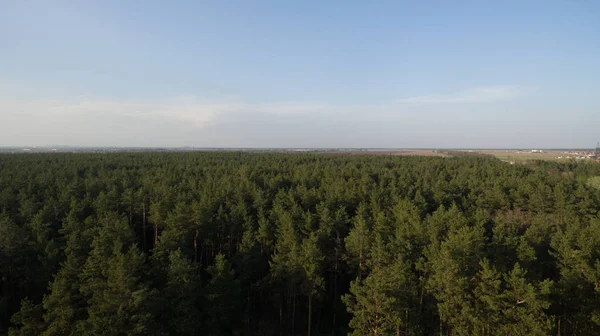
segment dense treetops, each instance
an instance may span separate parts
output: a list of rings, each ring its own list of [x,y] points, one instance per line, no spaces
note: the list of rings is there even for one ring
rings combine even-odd
[[[528,165],[509,165],[493,158],[465,157],[460,158],[229,153],[197,153],[30,154],[0,155],[0,334],[19,335],[345,335],[600,335],[600,164],[535,162]]]

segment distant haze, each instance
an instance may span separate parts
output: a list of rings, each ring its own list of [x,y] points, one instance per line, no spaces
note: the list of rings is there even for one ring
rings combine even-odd
[[[210,147],[247,147],[508,148],[591,148],[600,140],[600,1],[517,1],[412,3],[394,1],[353,4],[346,2],[215,1],[211,4],[203,1],[33,1],[5,0],[0,7],[0,146],[69,145],[73,146]]]

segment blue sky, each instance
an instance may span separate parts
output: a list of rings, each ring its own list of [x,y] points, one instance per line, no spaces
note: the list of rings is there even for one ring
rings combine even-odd
[[[265,147],[593,147],[600,138],[600,2],[588,0],[538,1],[374,1],[311,1],[295,2],[273,1],[65,1],[7,0],[0,2],[0,146],[27,145]]]

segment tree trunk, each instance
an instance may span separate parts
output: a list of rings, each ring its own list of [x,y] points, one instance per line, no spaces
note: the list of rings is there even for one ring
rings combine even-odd
[[[311,336],[312,315],[312,294],[310,294],[308,298],[308,336]]]
[[[362,279],[362,245],[359,251],[359,277],[357,278]]]
[[[378,335],[378,329],[379,315],[377,312],[375,315],[375,322],[373,331],[373,335],[376,336]]]
[[[376,295],[375,304],[375,308],[376,314],[375,312],[374,334],[375,336],[379,335],[378,329],[379,325],[379,316],[380,306],[378,297]]]
[[[337,287],[338,265],[338,252],[336,247],[335,268],[334,279],[333,294],[333,298],[332,307],[333,313],[332,330],[332,334],[335,334],[336,319],[337,305],[338,291]]]
[[[406,335],[410,334],[409,333],[410,328],[409,317],[409,310],[407,307],[405,311],[406,316],[405,320],[406,326]]]
[[[247,333],[249,336],[251,333],[251,320],[250,316],[251,308],[251,292],[250,287],[247,291]]]
[[[423,301],[424,291],[424,285],[421,285],[420,293],[419,308],[419,312],[422,312]]]
[[[205,250],[205,245],[203,245],[200,250],[200,258],[199,258],[201,269],[203,266],[203,261],[205,260],[203,260],[205,253],[204,254]]]
[[[295,331],[295,321],[296,303],[296,296],[294,292],[292,302],[292,335]]]
[[[146,211],[145,202],[143,202],[143,215],[142,213],[143,218],[142,223],[143,243],[143,247],[144,251],[147,251],[147,243],[146,220]]]
[[[154,247],[156,247],[158,243],[158,223],[155,222],[154,225]]]
[[[193,242],[194,254],[194,261],[197,262],[198,262],[198,254],[197,241],[199,233],[199,232],[200,231],[196,230]]]
[[[280,335],[282,335],[284,334],[283,329],[283,313],[282,315],[283,307],[283,299],[281,296],[280,298],[279,312],[280,328]]]

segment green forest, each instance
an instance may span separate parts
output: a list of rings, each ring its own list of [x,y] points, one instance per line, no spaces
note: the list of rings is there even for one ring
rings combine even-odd
[[[426,157],[226,152],[0,154],[0,335],[498,335],[600,335],[600,164],[589,162],[535,162],[512,165],[490,157]]]

